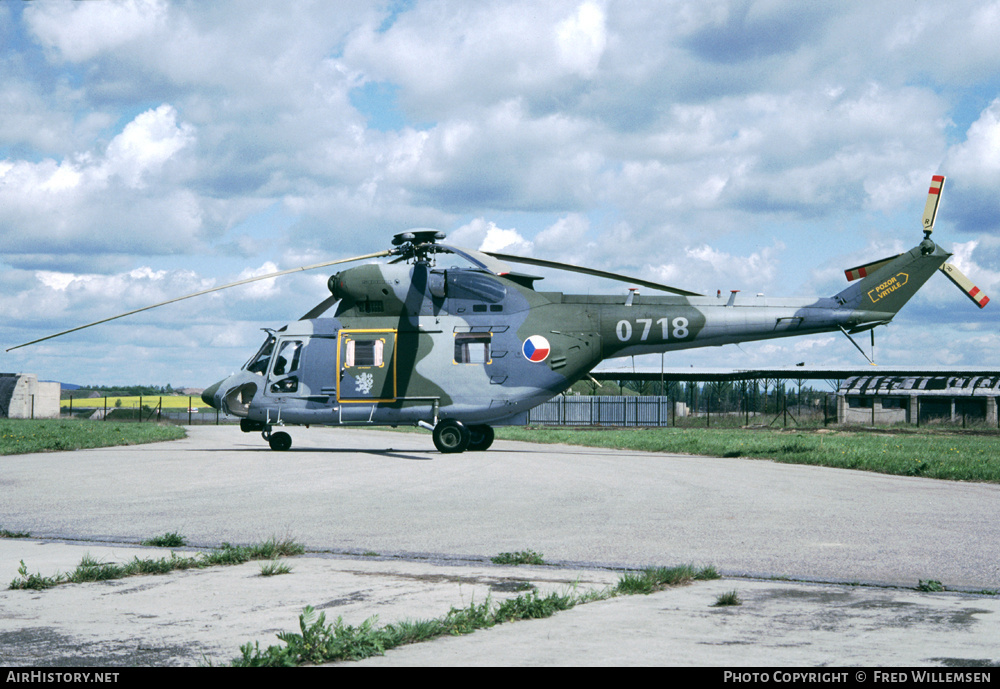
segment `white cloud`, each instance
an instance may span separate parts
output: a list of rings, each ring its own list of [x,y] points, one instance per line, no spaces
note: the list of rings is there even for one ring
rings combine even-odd
[[[165,104],[154,110],[147,111],[139,115],[124,128],[123,132],[112,140],[106,151],[107,169],[122,178],[128,187],[135,188],[143,186],[143,176],[157,171],[179,151],[192,143],[194,139],[194,128],[186,123],[178,125],[176,109]]]
[[[556,25],[556,41],[559,48],[559,63],[569,70],[585,77],[592,76],[596,71],[607,42],[604,9],[595,2],[588,1],[581,4],[573,15]]]
[[[160,0],[105,0],[101,2],[64,3],[40,3],[29,6],[25,11],[26,20],[34,33],[45,46],[56,49],[63,58],[72,62],[81,62],[92,58],[101,53],[115,50],[125,44],[148,37],[163,25],[167,11],[166,4]]]
[[[35,253],[46,250],[65,251],[68,246],[78,252],[88,247],[113,253],[132,251],[142,252],[175,251],[185,242],[190,243],[201,225],[199,202],[193,194],[172,184],[158,185],[152,193],[141,191],[147,180],[157,178],[166,164],[193,141],[193,132],[187,124],[177,125],[175,110],[168,104],[139,115],[112,140],[103,155],[84,152],[72,155],[58,162],[52,159],[7,161],[0,167],[0,220],[9,230],[5,249],[10,253]],[[153,232],[158,227],[167,232]]]
[[[717,290],[742,289],[753,292],[762,291],[773,283],[779,264],[779,258],[786,248],[780,241],[775,244],[748,255],[734,255],[703,245],[687,249],[685,265],[690,274],[698,275],[702,289],[711,284],[706,278],[714,279]]]
[[[977,187],[991,187],[995,189],[1000,183],[1000,97],[989,105],[969,128],[964,142],[955,146],[948,153],[948,168],[954,174],[962,176]]]
[[[532,243],[520,235],[516,230],[499,228],[491,223],[491,227],[487,231],[486,236],[480,246],[480,251],[509,253],[520,255],[530,256],[533,247]]]

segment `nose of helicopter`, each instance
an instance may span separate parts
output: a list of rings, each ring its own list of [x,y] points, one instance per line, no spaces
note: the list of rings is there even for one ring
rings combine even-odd
[[[204,390],[201,396],[204,403],[216,409],[221,409],[221,402],[216,400],[216,395],[224,381],[224,380],[216,383]]]

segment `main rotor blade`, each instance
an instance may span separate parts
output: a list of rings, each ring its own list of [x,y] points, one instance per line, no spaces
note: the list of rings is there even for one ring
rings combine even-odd
[[[437,246],[461,257],[465,259],[480,269],[498,275],[504,275],[510,272],[509,266],[497,260],[500,256],[496,254],[492,254],[469,249],[465,249],[443,244],[437,244]]]
[[[195,297],[254,282],[277,277],[293,273],[306,271],[338,264],[386,256],[393,254],[391,250],[371,254],[310,265],[286,270],[249,278],[208,289],[130,311],[56,333],[8,348],[7,352],[54,338],[131,315]]]
[[[580,273],[634,284],[684,296],[703,296],[701,294],[617,273],[588,268],[565,263],[492,252],[483,252],[490,256],[502,260]]]

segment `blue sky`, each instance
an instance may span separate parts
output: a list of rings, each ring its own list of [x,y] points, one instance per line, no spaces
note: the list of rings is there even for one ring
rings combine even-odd
[[[734,289],[777,296],[830,295],[843,288],[843,269],[911,247],[921,239],[920,219],[931,174],[949,175],[935,237],[988,295],[1000,293],[1000,2],[863,1],[807,4],[794,0],[490,2],[185,2],[0,2],[0,298],[4,347],[72,326],[255,274],[378,251],[398,232],[415,227],[438,227],[454,242],[628,273],[707,293]],[[326,297],[323,272],[264,283],[161,309],[3,355],[2,369],[76,383],[146,383],[204,387],[243,364],[260,342],[260,328],[281,326]],[[878,361],[895,365],[998,366],[996,304],[979,311],[940,275],[888,327],[877,330]],[[845,337],[822,336],[672,354],[669,366],[863,365]],[[626,285],[549,272],[540,288],[625,294]]]

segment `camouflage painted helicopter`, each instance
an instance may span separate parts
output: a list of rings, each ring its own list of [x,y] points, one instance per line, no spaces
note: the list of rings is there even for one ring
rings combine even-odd
[[[203,400],[212,407],[240,418],[243,432],[260,432],[273,450],[288,450],[292,437],[278,428],[295,425],[416,425],[432,431],[435,447],[446,453],[488,449],[494,438],[493,426],[523,423],[528,410],[567,389],[605,359],[756,340],[840,331],[849,336],[887,323],[936,270],[942,270],[981,307],[989,300],[946,260],[950,255],[930,239],[945,178],[935,175],[924,212],[924,240],[909,252],[846,270],[848,280],[859,280],[831,298],[779,299],[760,297],[709,297],[632,277],[551,261],[459,248],[444,244],[441,232],[421,230],[396,234],[392,250],[260,276],[179,298],[183,299],[282,274],[373,258],[394,257],[386,264],[368,264],[347,269],[328,278],[330,296],[292,324],[268,332],[265,342],[239,371],[203,391]],[[540,278],[509,270],[508,261],[617,279],[673,294],[651,297],[631,289],[627,296],[586,296],[536,291],[533,283]],[[435,259],[443,253],[462,257],[471,267],[441,267]]]

